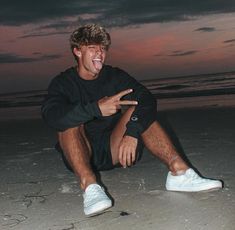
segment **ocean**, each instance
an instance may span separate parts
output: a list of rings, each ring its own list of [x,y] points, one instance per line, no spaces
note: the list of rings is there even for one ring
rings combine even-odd
[[[180,109],[204,107],[215,107],[226,106],[230,107],[235,106],[235,72],[228,72],[224,73],[209,74],[189,76],[148,80],[141,81],[141,83],[147,87],[154,95],[158,102],[158,110]],[[16,118],[25,117],[25,118],[39,116],[40,114],[40,107],[46,95],[46,90],[37,90],[33,91],[21,92],[5,94],[0,94],[0,119]]]

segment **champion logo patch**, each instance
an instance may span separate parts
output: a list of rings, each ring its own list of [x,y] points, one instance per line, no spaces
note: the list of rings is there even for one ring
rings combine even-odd
[[[138,119],[138,117],[136,116],[134,116],[132,117],[131,118],[132,121],[137,121]]]

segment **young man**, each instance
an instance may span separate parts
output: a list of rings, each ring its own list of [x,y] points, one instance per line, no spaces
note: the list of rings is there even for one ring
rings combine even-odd
[[[101,26],[91,24],[79,28],[72,33],[70,41],[72,51],[78,66],[70,68],[53,79],[48,89],[48,95],[42,107],[42,115],[46,122],[58,132],[59,145],[69,165],[80,181],[81,188],[84,192],[84,211],[86,215],[94,215],[112,206],[111,201],[105,192],[97,182],[95,171],[113,169],[117,164],[125,168],[135,163],[139,158],[143,146],[149,149],[152,154],[160,158],[169,168],[166,184],[166,189],[172,191],[179,191],[194,192],[222,188],[221,181],[202,178],[190,167],[185,162],[175,148],[167,135],[156,120],[156,100],[147,89],[121,69],[112,67],[104,64],[107,52],[111,43],[109,34]],[[121,111],[122,106],[128,106],[125,112]]]

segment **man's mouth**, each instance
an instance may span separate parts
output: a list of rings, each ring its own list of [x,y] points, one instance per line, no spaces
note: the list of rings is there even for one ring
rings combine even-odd
[[[94,58],[92,61],[94,65],[94,66],[97,70],[101,70],[103,65],[102,60],[99,58]]]

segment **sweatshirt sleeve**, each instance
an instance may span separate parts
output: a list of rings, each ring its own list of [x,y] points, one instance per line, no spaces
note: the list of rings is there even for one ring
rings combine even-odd
[[[56,79],[54,79],[49,86],[48,90],[48,94],[41,108],[42,116],[46,123],[50,126],[58,131],[62,131],[77,126],[102,115],[96,101],[85,104],[79,103],[72,103],[69,98],[69,90],[64,87],[64,84]]]
[[[146,130],[152,122],[156,120],[157,105],[156,100],[149,90],[133,78],[126,73],[125,72],[121,72],[120,79],[120,84],[118,84],[123,86],[120,89],[120,91],[127,89],[133,89],[133,93],[129,94],[122,98],[122,100],[136,100],[138,101],[138,105],[136,106],[134,111],[131,117],[126,126],[126,131],[124,135],[127,135],[132,136],[138,138],[142,132]]]

